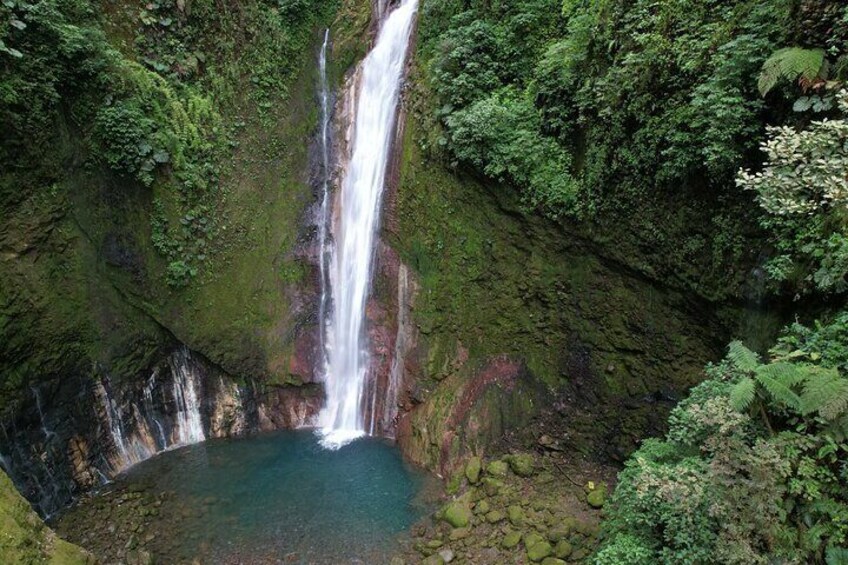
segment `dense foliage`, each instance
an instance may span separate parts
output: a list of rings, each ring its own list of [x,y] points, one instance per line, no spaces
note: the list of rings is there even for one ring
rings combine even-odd
[[[236,85],[250,83],[249,96],[260,115],[282,99],[309,40],[318,14],[329,5],[311,0],[284,0],[242,5],[204,1],[158,0],[142,4],[100,3],[89,0],[8,0],[0,4],[0,121],[5,140],[0,149],[0,197],[3,203],[14,202],[30,192],[67,181],[69,174],[61,148],[71,145],[73,154],[83,154],[88,170],[104,167],[115,177],[115,186],[138,184],[150,190],[156,202],[151,220],[153,245],[167,261],[168,283],[183,286],[207,264],[220,234],[218,204],[228,188],[221,185],[222,163],[235,144],[233,138],[244,120],[221,117],[241,102]],[[127,50],[128,39],[135,44]]]
[[[807,88],[844,74],[845,41],[848,36],[848,8],[839,3],[786,0],[635,1],[603,0],[526,0],[511,2],[472,0],[432,0],[422,5],[421,46],[426,76],[436,98],[435,112],[443,134],[424,142],[455,164],[518,187],[528,207],[555,218],[568,215],[622,226],[679,269],[697,263],[721,284],[722,277],[757,256],[749,250],[759,212],[751,203],[751,195],[735,187],[734,178],[740,167],[755,167],[762,158],[757,149],[768,124],[804,125],[810,116],[832,109],[833,104]]]
[[[762,146],[768,157],[763,169],[757,173],[741,170],[736,184],[743,189],[755,191],[759,203],[766,213],[761,220],[762,225],[772,233],[772,240],[777,252],[767,265],[768,272],[776,281],[789,281],[792,288],[801,291],[844,292],[848,286],[848,177],[848,92],[841,90],[835,96],[841,116],[812,122],[807,129],[801,130],[788,126],[769,128],[769,138]],[[825,102],[831,97],[819,96]]]
[[[810,328],[794,324],[764,360],[737,342],[732,345],[725,361],[707,368],[708,380],[694,389],[671,413],[667,438],[647,440],[628,462],[613,497],[606,524],[607,540],[594,562],[601,564],[695,563],[845,563],[848,550],[848,392],[848,316],[843,312],[827,323]]]

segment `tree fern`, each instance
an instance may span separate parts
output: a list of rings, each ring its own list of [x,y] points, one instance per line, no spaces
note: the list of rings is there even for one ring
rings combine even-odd
[[[757,368],[756,371],[766,375],[770,378],[775,380],[787,387],[791,388],[804,382],[808,377],[809,366],[786,362],[775,362],[767,365],[763,365]]]
[[[809,374],[804,386],[804,390],[800,400],[800,411],[804,416],[816,412],[826,420],[831,421],[836,419],[845,412],[848,407],[848,380],[841,377],[835,369],[827,369],[819,367],[808,367]]]
[[[734,367],[739,370],[745,372],[751,372],[757,369],[759,365],[759,356],[754,352],[749,349],[740,341],[734,341],[729,344],[727,357]]]
[[[746,376],[734,385],[730,392],[730,401],[733,408],[741,412],[745,410],[750,406],[754,399],[756,387],[756,381]]]
[[[764,96],[781,80],[794,80],[799,78],[809,82],[822,78],[826,71],[826,61],[824,57],[825,53],[822,49],[806,49],[794,47],[778,50],[764,63],[759,77],[758,86],[760,93]]]
[[[785,380],[780,373],[774,370],[774,365],[765,365],[757,368],[755,374],[755,378],[769,394],[773,400],[797,410],[800,404],[800,397],[786,384]]]

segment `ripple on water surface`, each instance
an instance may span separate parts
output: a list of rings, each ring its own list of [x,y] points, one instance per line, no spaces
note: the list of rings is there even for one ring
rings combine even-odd
[[[376,439],[362,438],[334,451],[322,448],[311,431],[277,433],[238,440],[215,440],[159,455],[132,468],[116,481],[115,488],[127,487],[157,496],[167,492],[157,517],[150,524],[156,535],[148,547],[160,560],[169,562],[197,558],[203,562],[226,563],[382,563],[397,547],[396,538],[431,509],[426,493],[434,492],[433,480],[406,464],[393,446]]]

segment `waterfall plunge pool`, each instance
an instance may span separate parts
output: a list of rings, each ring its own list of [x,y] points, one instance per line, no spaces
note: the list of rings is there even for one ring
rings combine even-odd
[[[156,563],[319,563],[386,563],[398,549],[397,542],[410,526],[433,509],[440,490],[438,481],[404,462],[398,450],[385,441],[365,437],[334,451],[321,447],[314,432],[303,430],[270,433],[247,438],[213,440],[167,452],[136,465],[101,490],[64,513],[55,525],[60,535],[95,552],[105,562],[143,560],[149,554]]]

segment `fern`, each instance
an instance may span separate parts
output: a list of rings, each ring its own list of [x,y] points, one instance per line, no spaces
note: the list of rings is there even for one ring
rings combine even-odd
[[[809,367],[809,377],[805,383],[804,391],[801,397],[800,411],[805,415],[818,412],[821,417],[828,421],[832,421],[844,414],[848,405],[848,380],[841,377],[835,369],[827,369],[819,367]]]
[[[734,341],[729,344],[727,357],[735,368],[744,372],[751,372],[757,369],[759,365],[759,356],[748,348],[740,341]]]
[[[833,546],[827,547],[826,556],[826,565],[848,565],[848,548]]]
[[[776,373],[774,369],[774,365],[764,365],[756,369],[755,376],[757,380],[775,401],[797,410],[800,404],[800,397],[786,384],[785,380],[780,373]]]
[[[758,89],[763,97],[781,80],[790,80],[801,79],[807,82],[811,82],[819,78],[823,78],[826,70],[825,52],[821,49],[806,49],[795,47],[780,49],[767,59],[762,67],[758,82]]]
[[[730,392],[730,402],[733,407],[740,412],[746,410],[752,403],[755,395],[756,383],[752,378],[745,377],[734,385]]]
[[[778,362],[760,366],[755,370],[759,373],[762,373],[775,380],[787,387],[791,388],[804,382],[808,377],[808,368],[807,366],[786,362]]]

